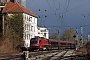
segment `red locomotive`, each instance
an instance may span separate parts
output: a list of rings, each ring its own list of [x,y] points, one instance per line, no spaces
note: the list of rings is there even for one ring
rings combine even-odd
[[[32,51],[37,50],[45,50],[56,49],[69,48],[75,48],[75,43],[73,42],[61,41],[49,39],[47,39],[39,37],[34,37],[36,38],[32,38],[30,41],[30,50],[34,50]]]

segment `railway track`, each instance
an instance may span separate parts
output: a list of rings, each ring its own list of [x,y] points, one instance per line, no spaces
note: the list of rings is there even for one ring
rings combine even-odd
[[[40,54],[38,54],[38,53],[34,55],[30,55],[29,58],[32,60],[52,60],[61,59],[65,59],[65,58],[70,56],[70,58],[73,54],[74,50],[64,50],[60,51],[56,50],[58,51],[53,51],[49,52],[51,51],[47,52],[43,52]],[[72,58],[73,58],[73,57],[72,56]]]
[[[60,51],[47,52],[41,52],[43,53],[39,55],[37,52],[37,55],[30,56],[29,59],[32,60],[75,60],[80,59],[78,60],[82,59],[80,60],[86,60],[85,57],[85,56],[78,55],[74,55],[74,50],[62,50]]]
[[[74,55],[75,50],[55,50],[51,51],[45,51],[33,52],[29,52],[29,57],[26,59],[30,60],[28,59],[33,60],[75,60],[76,59],[77,60],[78,58],[84,60],[85,60],[85,57],[83,56],[78,55]],[[0,57],[0,60],[23,60],[25,59],[21,56],[24,54],[20,53],[18,54],[10,54],[9,53],[10,57],[4,57],[4,55],[1,59]]]

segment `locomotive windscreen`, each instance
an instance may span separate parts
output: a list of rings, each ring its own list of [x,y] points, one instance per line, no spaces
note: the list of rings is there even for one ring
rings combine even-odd
[[[37,38],[32,38],[30,41],[31,45],[33,43],[37,43]]]

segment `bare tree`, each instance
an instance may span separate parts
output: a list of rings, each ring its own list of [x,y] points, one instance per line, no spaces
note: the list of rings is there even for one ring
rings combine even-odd
[[[66,29],[61,37],[62,40],[69,41],[74,41],[74,36],[73,38],[74,33],[74,29],[73,28],[69,28],[67,29]]]

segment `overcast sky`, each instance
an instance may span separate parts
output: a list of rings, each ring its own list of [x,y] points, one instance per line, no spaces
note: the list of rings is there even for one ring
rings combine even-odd
[[[67,28],[71,28],[69,27],[76,29],[77,27],[78,31],[78,34],[80,34],[80,26],[83,26],[83,36],[86,37],[87,37],[87,36],[90,32],[90,0],[27,0],[26,7],[31,11],[38,16],[39,16],[38,21],[38,25],[41,26],[45,26],[51,30],[52,32],[55,28],[56,30],[57,31],[60,27],[60,31],[61,29],[62,31]]]

